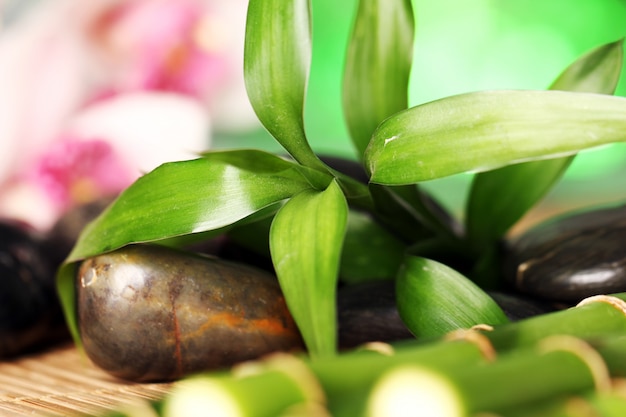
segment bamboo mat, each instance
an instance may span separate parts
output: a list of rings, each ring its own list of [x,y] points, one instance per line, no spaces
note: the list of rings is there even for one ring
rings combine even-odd
[[[146,384],[128,383],[115,378],[97,368],[78,352],[72,344],[67,344],[42,353],[23,357],[13,360],[0,362],[0,416],[96,416],[115,409],[161,398],[169,391],[171,384],[161,383]]]

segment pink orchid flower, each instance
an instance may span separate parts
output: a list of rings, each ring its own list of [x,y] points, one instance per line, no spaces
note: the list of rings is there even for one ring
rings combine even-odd
[[[257,123],[246,98],[242,72],[243,47],[246,1],[156,0],[54,0],[37,4],[0,32],[0,216],[18,218],[46,231],[65,210],[74,205],[121,191],[139,176],[166,161],[188,159],[209,147],[211,132],[216,129],[257,127]]]

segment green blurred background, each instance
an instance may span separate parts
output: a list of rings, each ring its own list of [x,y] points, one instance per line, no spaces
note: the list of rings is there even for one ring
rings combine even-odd
[[[626,0],[413,0],[416,19],[416,35],[414,61],[410,90],[410,104],[415,105],[450,95],[483,89],[545,89],[562,70],[579,56],[594,47],[626,36]],[[307,132],[313,148],[319,152],[335,154],[353,158],[354,154],[342,116],[340,92],[345,49],[357,0],[313,0],[313,61],[305,114]],[[564,178],[547,201],[564,205],[584,205],[626,198],[626,145],[619,144],[580,154]],[[425,184],[445,205],[457,211],[463,204],[469,175],[459,175]],[[280,147],[263,131],[235,137],[217,136],[216,147],[249,146],[279,151]],[[626,74],[620,83],[616,94],[626,96]]]

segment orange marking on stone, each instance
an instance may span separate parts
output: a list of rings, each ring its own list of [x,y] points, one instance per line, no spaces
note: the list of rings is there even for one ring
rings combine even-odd
[[[193,337],[194,334],[203,333],[214,327],[229,327],[235,329],[241,329],[245,331],[252,331],[254,330],[264,332],[271,335],[279,335],[292,332],[292,330],[289,326],[285,326],[280,319],[265,318],[261,319],[248,319],[240,315],[226,312],[212,314],[197,331],[191,333],[186,337]]]
[[[170,299],[172,306],[172,314],[174,330],[175,350],[175,355],[177,366],[177,370],[180,374],[183,368],[182,363],[181,340],[181,333],[180,324],[178,318],[175,300],[171,292],[170,293]]]

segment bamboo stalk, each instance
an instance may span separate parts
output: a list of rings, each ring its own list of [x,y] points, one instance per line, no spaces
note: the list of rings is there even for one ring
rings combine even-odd
[[[527,351],[516,351],[502,357],[491,366],[478,369],[467,369],[459,374],[457,381],[467,396],[469,411],[488,411],[497,412],[507,408],[516,407],[562,395],[580,393],[594,388],[600,391],[606,391],[609,387],[609,373],[597,352],[581,340],[569,337],[554,337],[541,342],[538,348]]]
[[[618,390],[611,390],[613,391],[599,393],[594,391],[588,392],[579,396],[566,396],[553,398],[547,401],[527,405],[504,411],[496,415],[491,414],[491,417],[526,417],[530,416],[535,417],[621,417],[626,416],[626,395]],[[487,417],[486,413],[478,413],[471,417]]]
[[[394,345],[392,354],[362,350],[342,354],[337,357],[320,360],[294,359],[289,366],[275,366],[284,360],[285,354],[269,363],[262,361],[255,372],[227,374],[218,377],[209,375],[196,379],[197,388],[178,388],[168,403],[187,404],[197,394],[203,398],[203,404],[217,416],[216,407],[236,409],[237,416],[253,416],[277,415],[294,405],[313,403],[327,407],[336,415],[353,413],[363,408],[363,399],[382,375],[397,367],[417,367],[436,372],[452,384],[462,386],[463,400],[470,405],[469,410],[497,410],[549,398],[555,395],[578,392],[590,388],[599,377],[589,369],[598,369],[604,366],[603,358],[590,348],[585,355],[563,349],[529,356],[522,347],[531,346],[552,335],[567,333],[580,338],[597,338],[613,334],[626,334],[626,317],[622,309],[626,294],[620,294],[615,297],[593,298],[574,308],[500,326],[490,331],[473,330],[456,332],[446,339],[404,342]],[[626,346],[626,335],[623,340],[608,341],[598,347],[614,372],[626,372],[619,357]],[[316,383],[326,398],[312,399],[306,395]],[[493,356],[493,347],[499,352],[515,351],[495,361],[494,366],[486,365]],[[517,381],[517,387],[522,390],[512,399],[507,379]],[[593,356],[595,352],[595,365],[590,366],[588,358]],[[290,367],[301,369],[297,372],[286,371]],[[461,334],[463,340],[449,340]]]
[[[366,392],[380,374],[389,369],[404,363],[421,363],[443,372],[471,364],[483,363],[493,360],[495,354],[491,349],[488,340],[481,335],[477,334],[471,336],[454,340],[425,345],[415,346],[411,349],[407,348],[398,349],[389,354],[366,351],[356,352],[325,360],[312,361],[308,364],[327,394],[328,403],[332,408],[352,393]]]
[[[535,417],[600,417],[596,412],[590,402],[586,397],[591,397],[597,395],[593,393],[582,396],[566,396],[553,398],[546,401],[526,405],[522,407],[515,407],[497,414],[490,414],[489,417],[526,417],[530,416]],[[471,417],[488,417],[483,413],[478,413]]]
[[[411,409],[414,415],[428,415],[446,417],[459,417],[479,412],[497,413],[559,396],[583,393],[591,389],[606,390],[608,386],[608,372],[594,350],[580,340],[567,337],[547,340],[535,349],[525,349],[500,356],[496,362],[464,367],[445,373],[422,366],[407,364],[383,374],[369,396],[366,415],[392,417],[405,415],[403,410]]]
[[[228,417],[272,417],[288,412],[290,408],[303,404],[314,403],[323,408],[323,394],[315,378],[301,361],[292,356],[282,355],[266,362],[251,362],[234,370],[232,374],[210,375],[199,375],[179,382],[165,402],[163,416],[174,416],[199,417],[203,416]]]
[[[533,344],[548,336],[562,334],[566,334],[587,339],[602,336],[608,334],[620,332],[626,333],[626,315],[624,311],[626,292],[610,296],[592,297],[582,301],[578,306],[564,310],[534,317],[519,321],[498,326],[494,331],[485,333],[497,351],[502,351]]]
[[[593,347],[600,353],[611,372],[614,377],[626,377],[626,334],[617,334],[617,335],[596,339],[592,339],[590,342]]]
[[[167,402],[167,416],[181,415],[193,403],[193,408],[212,415],[227,411],[233,416],[263,416],[278,415],[292,405],[312,402],[302,394],[321,389],[310,386],[320,384],[326,397],[323,401],[316,395],[318,403],[328,402],[330,409],[350,409],[351,403],[360,404],[378,376],[386,370],[403,363],[426,363],[442,372],[472,363],[488,361],[493,353],[485,348],[486,338],[477,334],[473,337],[435,344],[416,346],[411,349],[403,349],[397,352],[383,352],[379,350],[363,349],[337,357],[306,362],[286,354],[274,355],[270,360],[249,363],[234,370],[233,375],[225,374],[218,376],[201,376],[180,382]],[[198,403],[193,400],[199,396],[203,399]]]
[[[465,416],[465,401],[455,385],[446,375],[427,368],[423,368],[413,365],[403,365],[383,374],[369,396],[364,414],[368,417],[397,417],[406,416],[409,409],[411,415],[429,417],[460,417]]]

